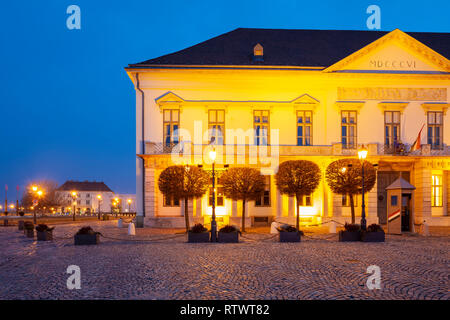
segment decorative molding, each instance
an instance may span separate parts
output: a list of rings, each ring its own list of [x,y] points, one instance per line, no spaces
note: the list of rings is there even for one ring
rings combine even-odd
[[[168,92],[155,99],[156,104],[160,107],[160,109],[168,107],[176,107],[181,109],[182,106],[192,105],[205,107],[207,109],[227,109],[229,106],[238,104],[245,106],[249,106],[254,110],[262,110],[264,109],[271,110],[278,105],[291,105],[300,108],[306,106],[310,109],[317,106],[320,102],[316,99],[307,94],[304,94],[290,101],[275,101],[253,100],[185,100],[169,90]]]
[[[447,88],[409,88],[387,87],[337,87],[337,96],[339,100],[382,100],[405,101],[447,101]]]
[[[396,29],[387,34],[341,60],[323,70],[323,72],[333,72],[341,70],[351,63],[375,50],[375,49],[388,42],[395,40],[415,51],[420,56],[427,60],[439,68],[447,72],[450,72],[450,61],[438,53],[433,50],[407,34],[398,29]]]
[[[383,113],[386,111],[400,111],[401,114],[403,114],[404,110],[408,105],[410,103],[406,102],[382,102],[378,103],[378,106]]]
[[[349,111],[357,111],[358,115],[360,111],[360,110],[363,106],[366,103],[363,101],[336,101],[335,105],[339,110],[344,111],[342,110]]]
[[[428,111],[439,111],[443,112],[443,114],[445,117],[448,107],[449,109],[450,103],[434,103],[428,102],[426,103],[422,103],[421,105],[426,115]]]

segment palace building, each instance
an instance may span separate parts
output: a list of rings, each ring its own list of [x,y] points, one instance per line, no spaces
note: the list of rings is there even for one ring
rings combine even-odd
[[[280,163],[287,160],[306,159],[318,164],[324,176],[327,166],[337,159],[357,157],[357,151],[363,144],[368,150],[367,161],[377,165],[377,184],[365,196],[367,223],[387,223],[388,217],[401,215],[403,231],[412,231],[425,220],[429,225],[450,226],[450,121],[449,109],[450,67],[450,34],[446,33],[361,31],[254,29],[239,28],[180,51],[131,65],[125,68],[136,89],[136,141],[137,225],[184,227],[184,201],[164,197],[158,189],[158,176],[163,169],[174,164],[202,164],[205,170],[211,170],[212,161],[207,152],[213,148],[218,152],[215,164],[218,173],[216,211],[220,223],[239,223],[242,204],[224,197],[220,185],[220,172],[234,166],[250,166],[259,168],[266,177],[266,190],[259,200],[247,203],[248,225],[264,224],[274,220],[295,223],[295,198],[280,194],[276,187],[274,176]],[[350,206],[348,197],[331,193],[324,177],[315,192],[303,198],[300,209],[301,223],[305,225],[333,220],[342,222],[350,221]],[[207,193],[203,198],[189,200],[189,213],[193,222],[210,223],[212,198]],[[356,200],[357,221],[362,202],[360,195]],[[392,192],[404,186],[409,192]],[[398,205],[399,209],[391,214],[390,210]]]

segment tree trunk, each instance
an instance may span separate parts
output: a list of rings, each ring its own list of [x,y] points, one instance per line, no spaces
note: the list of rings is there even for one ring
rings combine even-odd
[[[188,197],[185,197],[184,200],[185,200],[184,203],[184,212],[186,228],[186,232],[188,232],[190,228],[189,219],[188,201]]]
[[[301,196],[297,194],[296,197],[296,210],[297,208],[296,217],[296,227],[299,232],[300,228],[299,230],[300,221],[300,217],[299,210],[300,204],[299,206],[300,202],[300,198]]]
[[[244,232],[245,232],[245,206],[246,200],[244,197],[242,204],[242,216],[241,231]]]
[[[354,224],[355,224],[355,212],[354,201],[353,194],[349,194],[351,210],[351,223]]]

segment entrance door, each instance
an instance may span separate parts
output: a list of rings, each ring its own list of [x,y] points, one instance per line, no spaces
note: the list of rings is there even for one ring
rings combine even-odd
[[[394,171],[377,171],[377,213],[379,220],[379,224],[387,224],[387,193],[385,189],[387,187],[400,177],[401,173],[402,178],[409,182],[410,182],[410,173],[406,171],[402,172]]]
[[[401,229],[403,233],[405,231],[408,232],[410,231],[410,227],[411,207],[411,194],[402,194],[402,198],[401,217]]]

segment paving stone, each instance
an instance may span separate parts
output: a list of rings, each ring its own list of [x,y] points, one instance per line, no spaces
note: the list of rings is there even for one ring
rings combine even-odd
[[[407,235],[403,236],[387,236],[386,243],[338,243],[336,235],[321,233],[310,233],[299,243],[279,243],[276,238],[267,233],[247,233],[239,244],[188,244],[184,234],[169,234],[165,231],[148,229],[137,229],[137,236],[128,236],[126,227],[119,229],[114,222],[88,222],[94,229],[102,233],[101,244],[97,246],[74,246],[72,236],[84,223],[57,225],[54,234],[56,240],[51,242],[39,242],[27,238],[15,228],[0,228],[0,242],[3,246],[0,255],[0,299],[334,299],[449,299],[449,235],[427,237]],[[65,271],[69,265],[78,265],[81,269],[81,290],[67,290],[66,282],[69,275]],[[365,271],[369,265],[378,265],[381,270],[381,290],[369,290],[365,284],[369,276]]]

